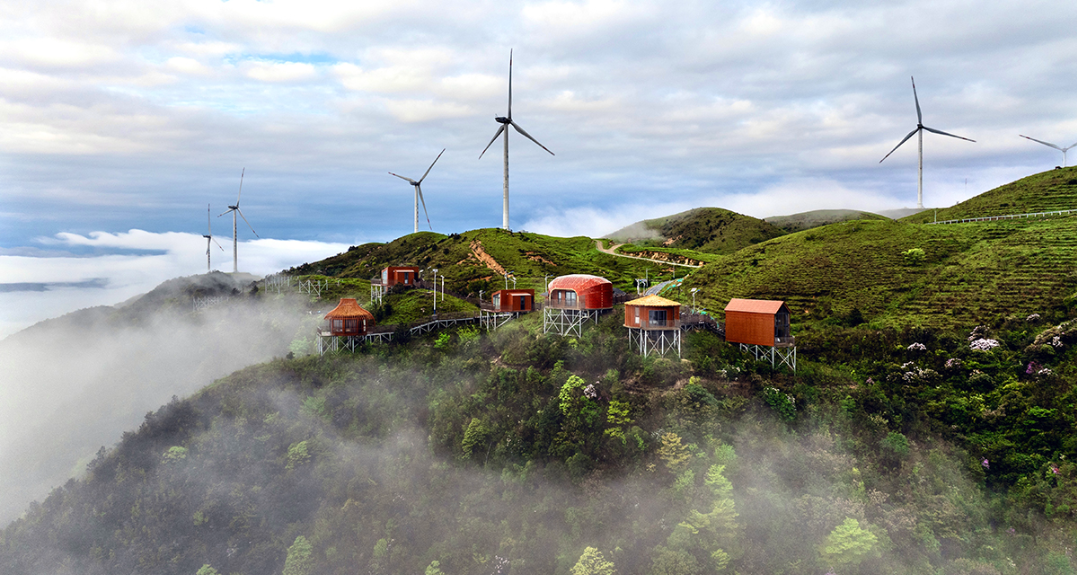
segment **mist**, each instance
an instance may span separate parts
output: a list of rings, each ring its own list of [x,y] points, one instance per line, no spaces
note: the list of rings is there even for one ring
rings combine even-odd
[[[298,327],[308,316],[299,299],[273,296],[255,301],[244,291],[232,296],[231,289],[250,289],[219,273],[171,282],[123,308],[100,305],[40,323],[0,342],[0,460],[0,522],[10,521],[33,499],[40,498],[69,478],[80,475],[99,447],[115,445],[123,431],[136,427],[147,411],[155,410],[174,396],[184,397],[237,369],[287,354]],[[197,311],[193,309],[191,285],[200,285],[204,296],[225,296],[223,302]]]

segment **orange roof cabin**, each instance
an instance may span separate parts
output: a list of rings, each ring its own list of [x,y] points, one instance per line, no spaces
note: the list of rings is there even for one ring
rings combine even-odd
[[[612,309],[613,303],[613,287],[610,281],[601,277],[583,274],[574,274],[557,277],[548,284],[548,296],[545,304],[546,308],[582,310],[605,310]]]
[[[360,306],[355,298],[342,298],[337,306],[323,317],[330,322],[328,335],[337,337],[346,336],[364,336],[375,324],[375,320],[372,314]]]
[[[733,298],[725,308],[725,337],[727,342],[740,344],[743,350],[754,351],[756,358],[769,356],[772,365],[783,363],[796,370],[796,355],[795,338],[791,335],[790,312],[784,302],[773,300],[754,300]],[[765,351],[760,348],[770,348]]]
[[[649,295],[625,303],[625,316],[624,325],[629,331],[630,343],[645,357],[653,353],[662,354],[675,351],[679,357],[681,349],[681,340],[680,303],[655,295]]]
[[[680,303],[655,295],[650,295],[630,301],[625,303],[625,327],[648,330],[654,329],[659,330],[680,329]]]
[[[582,325],[591,318],[597,323],[599,314],[613,310],[613,286],[609,280],[597,276],[581,274],[573,274],[555,278],[548,285],[548,295],[543,307],[543,319],[544,333],[555,332],[563,336],[573,334],[582,337]]]
[[[418,280],[419,274],[419,268],[415,266],[391,266],[382,269],[382,284],[386,290],[398,284],[408,286],[414,286]]]
[[[534,289],[506,289],[494,292],[491,297],[492,307],[492,311],[499,312],[529,312],[533,310],[534,306]]]

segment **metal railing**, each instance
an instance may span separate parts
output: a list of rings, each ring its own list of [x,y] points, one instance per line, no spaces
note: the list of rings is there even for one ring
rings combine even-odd
[[[1077,209],[1061,210],[1019,214],[1015,214],[994,216],[988,216],[973,218],[966,218],[932,222],[926,222],[931,225],[940,224],[946,224],[963,223],[1012,219],[1017,219],[1037,217],[1045,217],[1053,215],[1062,215],[1066,214],[1077,213]]]

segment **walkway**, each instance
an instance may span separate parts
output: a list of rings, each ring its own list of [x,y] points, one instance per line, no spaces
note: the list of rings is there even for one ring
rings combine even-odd
[[[603,247],[603,240],[596,240],[596,247],[600,252],[619,257],[641,260],[662,265],[670,265],[690,268],[695,269],[701,268],[702,266],[683,264],[647,258],[637,256],[633,256],[617,253],[616,250],[625,244],[616,244],[607,249]]]
[[[1037,217],[1045,217],[1053,215],[1062,215],[1077,212],[1077,210],[1062,210],[1041,212],[1020,214],[992,216],[948,220],[933,222],[927,222],[927,224],[932,225],[992,221],[1008,219],[1023,219]]]

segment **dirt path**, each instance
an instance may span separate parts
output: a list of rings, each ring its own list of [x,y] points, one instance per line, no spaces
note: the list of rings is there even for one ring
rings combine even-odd
[[[603,244],[602,240],[596,240],[596,247],[600,252],[619,257],[641,260],[663,265],[669,265],[697,269],[703,267],[698,265],[683,264],[647,258],[616,253],[616,249],[625,244],[617,244],[613,245],[609,248],[603,248]]]

